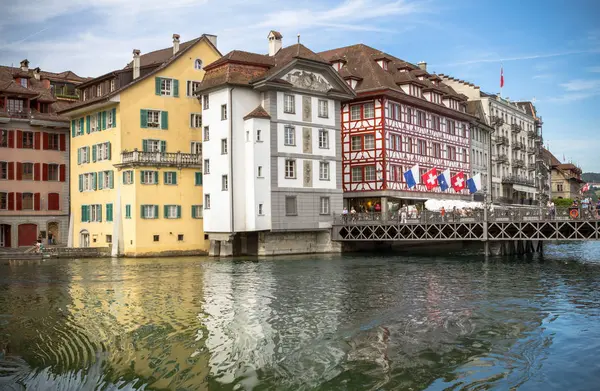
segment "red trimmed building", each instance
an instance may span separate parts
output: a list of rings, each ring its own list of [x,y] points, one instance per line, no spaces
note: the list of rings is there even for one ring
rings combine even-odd
[[[83,79],[69,72],[59,73],[42,72],[39,68],[29,69],[27,60],[23,60],[19,68],[0,66],[0,247],[17,247],[34,245],[38,237],[45,238],[44,243],[66,243],[69,217],[69,171],[68,167],[69,147],[69,124],[67,119],[56,114],[57,110],[71,104],[75,92],[75,88]]]
[[[467,98],[443,83],[439,77],[426,71],[426,63],[416,66],[363,44],[359,44],[318,53],[328,60],[357,94],[356,98],[343,104],[341,109],[343,166],[343,185],[345,205],[359,210],[395,210],[403,204],[415,204],[431,198],[471,200],[467,190],[457,193],[452,188],[442,193],[439,187],[429,192],[422,183],[409,190],[402,174],[418,163],[422,174],[434,167],[440,172],[449,168],[452,175],[458,172],[470,173],[470,129],[477,119],[466,112]]]

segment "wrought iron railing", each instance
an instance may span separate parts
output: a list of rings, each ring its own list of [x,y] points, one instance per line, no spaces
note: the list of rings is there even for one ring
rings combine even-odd
[[[512,144],[512,149],[515,150],[521,150],[525,148],[525,146],[522,142],[518,141],[513,141]]]
[[[498,145],[508,145],[509,143],[509,141],[507,137],[503,136],[496,136],[494,142]]]
[[[490,122],[492,126],[502,126],[504,123],[504,119],[500,117],[496,116],[491,116],[490,118]]]
[[[511,124],[511,130],[514,132],[518,132],[522,131],[522,127],[518,124],[515,123]]]
[[[525,166],[525,162],[521,159],[514,159],[512,163],[513,163],[513,166],[519,168],[523,168]]]
[[[494,156],[494,160],[498,163],[504,163],[508,162],[508,158],[507,155],[503,154],[502,154],[495,157]]]
[[[532,139],[536,137],[537,135],[538,134],[534,131],[529,131],[527,132],[528,138],[532,138]]]
[[[202,155],[200,154],[183,153],[179,152],[174,153],[168,152],[147,152],[135,150],[133,151],[123,151],[121,154],[121,165],[135,165],[166,166],[189,167],[195,167],[202,168]]]
[[[17,110],[6,108],[0,108],[0,115],[5,116],[12,117],[10,118],[29,119],[31,116],[31,111],[29,108],[25,108]]]
[[[534,186],[535,184],[534,180],[519,176],[515,175],[510,175],[502,178],[502,183],[505,184],[516,184],[528,186]]]

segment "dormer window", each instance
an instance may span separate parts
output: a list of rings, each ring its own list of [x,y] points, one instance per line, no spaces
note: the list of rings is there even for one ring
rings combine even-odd
[[[197,70],[201,70],[203,66],[202,60],[200,59],[196,59],[194,64],[194,68]]]
[[[25,88],[29,87],[28,86],[28,80],[25,78],[21,78],[20,81],[20,85]]]
[[[332,63],[333,68],[339,71],[343,68],[344,64],[344,62],[342,61],[336,61]]]
[[[96,96],[101,96],[102,94],[102,85],[100,84],[96,86]]]
[[[377,60],[378,65],[384,70],[388,70],[388,65],[389,61],[385,59],[381,59]]]

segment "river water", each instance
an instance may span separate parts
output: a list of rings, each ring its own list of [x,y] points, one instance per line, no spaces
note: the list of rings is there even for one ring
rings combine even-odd
[[[203,258],[54,260],[0,264],[0,389],[63,390],[111,389],[144,390],[415,390],[592,390],[600,385],[600,242],[547,245],[544,256],[486,259],[470,250],[314,256],[296,256],[259,260],[244,258],[217,261]]]

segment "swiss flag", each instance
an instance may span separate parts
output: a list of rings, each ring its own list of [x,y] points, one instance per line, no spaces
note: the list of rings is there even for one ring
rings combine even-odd
[[[504,81],[503,68],[501,65],[500,85],[501,89],[504,85]]]
[[[438,186],[437,173],[437,171],[435,167],[433,168],[422,175],[422,183],[426,186],[428,190],[432,190],[434,188]]]
[[[466,183],[465,177],[463,172],[458,172],[457,174],[451,177],[451,184],[453,188],[456,192],[459,192],[465,189]]]

